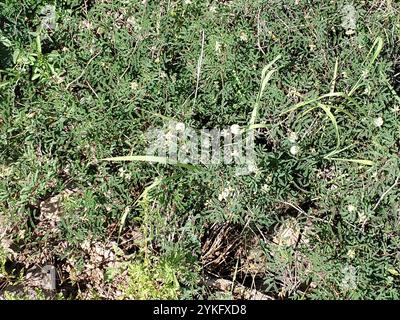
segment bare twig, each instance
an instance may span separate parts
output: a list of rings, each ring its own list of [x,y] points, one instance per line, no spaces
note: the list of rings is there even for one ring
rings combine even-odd
[[[94,56],[90,58],[84,69],[81,73],[77,78],[66,85],[66,89],[67,91],[69,87],[74,83],[80,80],[84,75],[87,69],[90,64],[100,53],[101,52],[97,52]]]
[[[335,64],[333,78],[331,84],[331,88],[330,92],[333,93],[335,92],[336,81],[337,77],[338,67],[338,59],[337,57]]]
[[[260,16],[261,8],[258,12],[257,17],[257,45],[260,50],[264,55],[265,53],[262,47],[261,48],[260,39]]]
[[[398,184],[400,177],[397,177],[393,185],[390,187],[383,193],[378,201],[374,207],[373,210],[374,212],[377,209],[381,202],[388,193]]]

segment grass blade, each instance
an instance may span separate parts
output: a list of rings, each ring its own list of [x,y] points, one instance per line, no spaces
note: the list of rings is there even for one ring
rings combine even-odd
[[[370,160],[360,159],[355,159],[337,158],[325,158],[329,160],[342,161],[351,162],[360,164],[370,166],[372,166],[376,163]]]

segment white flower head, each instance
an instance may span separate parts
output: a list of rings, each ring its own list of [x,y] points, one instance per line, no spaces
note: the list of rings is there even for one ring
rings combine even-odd
[[[299,152],[300,151],[298,146],[297,145],[293,145],[290,149],[290,153],[293,155],[297,155]]]
[[[364,214],[366,213],[362,211],[358,213],[358,222],[363,225],[368,221],[368,218],[366,214]]]
[[[257,164],[253,162],[252,162],[248,164],[248,170],[250,173],[255,172],[259,171],[258,170]]]
[[[139,86],[137,82],[136,81],[132,81],[134,82],[131,82],[130,86],[133,91],[136,91],[137,90]]]
[[[261,191],[268,192],[270,190],[270,186],[268,184],[264,184],[261,189],[263,190]]]
[[[218,195],[218,200],[221,201],[226,200],[230,196],[233,191],[234,190],[230,187],[226,187],[228,188],[224,188],[222,192]]]
[[[356,254],[354,250],[353,249],[349,249],[347,253],[347,257],[351,258],[349,259],[354,259]]]
[[[382,118],[383,117],[378,117],[374,119],[374,123],[377,128],[378,126],[378,128],[382,126],[384,122]]]
[[[240,34],[240,37],[241,41],[246,42],[248,41],[248,37],[246,33],[242,31]]]
[[[236,124],[233,124],[230,128],[232,133],[235,135],[239,135],[240,133],[240,126]]]
[[[94,27],[93,26],[91,22],[87,20],[83,20],[82,23],[83,27],[84,27],[89,30],[90,30]]]
[[[181,122],[178,122],[175,127],[176,131],[181,132],[183,132],[185,129],[185,124]]]
[[[356,207],[354,205],[350,204],[347,208],[348,212],[350,212],[350,213],[355,211],[356,209]]]
[[[118,171],[119,173],[117,174],[121,177],[123,177],[124,173],[125,173],[125,169],[123,168],[119,168]]]

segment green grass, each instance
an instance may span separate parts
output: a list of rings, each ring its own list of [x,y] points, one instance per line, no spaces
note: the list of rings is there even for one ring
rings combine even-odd
[[[355,1],[356,29],[352,32],[342,27],[344,1],[214,1],[79,1],[5,0],[0,3],[0,248],[0,289],[11,285],[18,273],[24,274],[33,265],[54,264],[61,276],[57,283],[59,293],[66,298],[209,299],[229,295],[235,291],[219,292],[204,280],[207,273],[275,298],[294,299],[398,299],[400,286],[399,226],[400,128],[400,25],[399,4],[394,1]],[[237,125],[256,134],[257,169],[250,175],[237,176],[233,166],[193,166],[145,156],[147,144],[145,133],[150,127],[162,127],[172,119],[197,129]],[[43,28],[41,11],[45,4],[54,4],[57,18],[54,30]],[[44,214],[47,201],[57,196],[58,214]],[[107,276],[113,269],[119,276]],[[289,151],[295,144],[298,153]]]

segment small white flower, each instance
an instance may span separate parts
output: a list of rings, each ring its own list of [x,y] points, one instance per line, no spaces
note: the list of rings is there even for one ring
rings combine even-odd
[[[298,139],[298,136],[296,132],[291,132],[289,135],[288,139],[291,143],[295,143]]]
[[[187,5],[191,4],[192,3],[191,0],[184,0],[184,4]]]
[[[376,127],[380,127],[382,126],[384,122],[382,118],[383,117],[376,117],[378,118],[374,119],[374,123]]]
[[[246,33],[245,32],[241,32],[240,34],[240,38],[243,42],[247,42],[248,41],[248,37]]]
[[[119,170],[118,176],[124,179],[129,180],[131,179],[131,174],[128,172],[130,171],[128,171],[123,168],[119,168],[118,172]]]
[[[211,7],[210,5],[209,11],[212,13],[216,13],[217,11],[217,10],[216,6],[212,5]]]
[[[350,211],[350,213],[355,211],[356,209],[356,207],[351,204],[349,205],[348,205],[347,209],[349,213]]]
[[[228,187],[229,188],[224,188],[222,192],[218,195],[218,200],[221,201],[225,200],[229,197],[233,190],[232,188]]]
[[[363,225],[368,221],[368,218],[366,214],[364,213],[366,212],[361,211],[363,212],[359,212],[358,215],[358,222]]]
[[[271,187],[267,184],[264,184],[261,189],[263,190],[261,191],[268,192],[270,188]]]
[[[231,131],[234,135],[236,135],[240,134],[240,126],[236,124],[235,124],[230,127]]]
[[[119,173],[117,174],[121,177],[123,177],[125,173],[125,169],[123,168],[119,168],[118,171]]]
[[[251,174],[251,172],[256,172],[258,169],[257,165],[254,163],[252,162],[248,164],[248,170]]]
[[[346,32],[346,35],[351,35],[355,34],[355,30],[351,29],[347,30],[346,30],[345,34]]]
[[[211,143],[209,139],[202,139],[201,143],[201,147],[207,149],[209,149],[211,147]]]
[[[212,201],[213,200],[209,199],[205,201],[205,205],[206,207],[210,207],[212,205]]]
[[[181,122],[178,122],[175,127],[175,129],[179,132],[183,132],[185,129],[185,124]]]
[[[136,91],[137,90],[139,86],[137,82],[136,81],[132,81],[130,86],[133,91]]]
[[[290,152],[293,156],[294,155],[298,154],[299,150],[299,147],[297,145],[293,145],[290,149]]]
[[[83,20],[82,23],[82,24],[86,29],[90,30],[94,27],[93,26],[91,22],[87,20]]]
[[[351,259],[354,259],[355,258],[355,254],[356,254],[354,250],[353,249],[349,249],[346,255]]]

